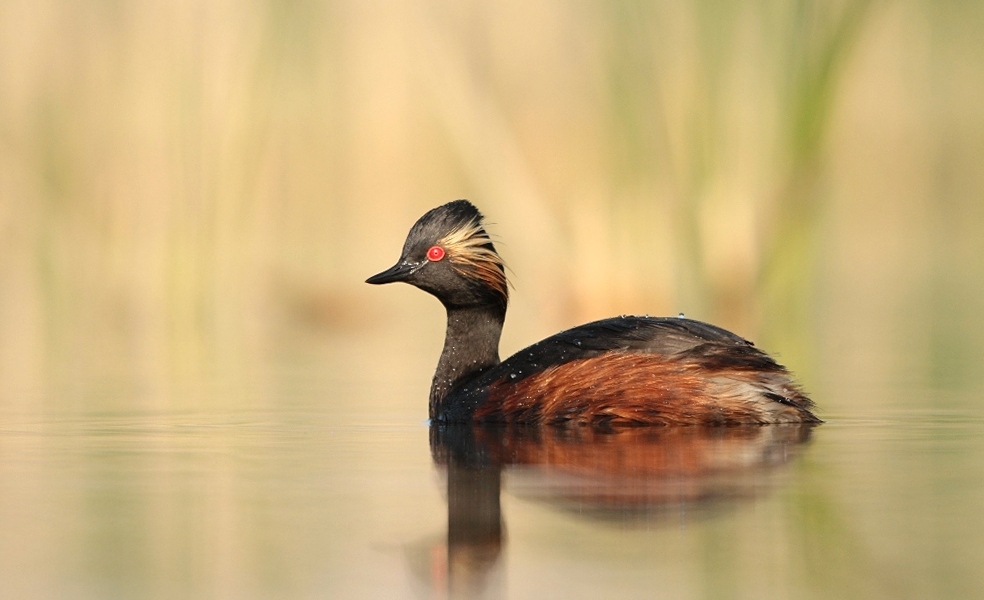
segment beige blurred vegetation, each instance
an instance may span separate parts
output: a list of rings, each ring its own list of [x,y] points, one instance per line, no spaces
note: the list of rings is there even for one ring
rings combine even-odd
[[[56,393],[63,402],[81,402],[101,389],[133,388],[133,402],[171,406],[181,382],[213,377],[247,381],[260,376],[254,367],[288,356],[298,337],[329,340],[328,358],[362,348],[364,365],[400,362],[402,346],[381,343],[388,334],[423,340],[436,351],[443,333],[438,304],[414,291],[369,289],[363,278],[392,264],[410,225],[424,210],[450,199],[469,197],[487,212],[517,285],[503,350],[508,353],[561,327],[616,313],[676,314],[714,321],[760,341],[835,400],[837,389],[898,376],[957,385],[980,381],[977,365],[984,349],[980,312],[984,305],[984,48],[979,41],[984,7],[973,2],[377,2],[1,1],[0,18],[0,403],[29,407]]]

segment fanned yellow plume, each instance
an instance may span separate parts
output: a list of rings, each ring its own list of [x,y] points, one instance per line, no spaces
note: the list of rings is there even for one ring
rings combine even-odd
[[[454,230],[441,239],[440,244],[446,251],[452,268],[460,275],[486,284],[502,297],[504,301],[508,301],[508,288],[505,272],[505,266],[501,258],[492,247],[492,242],[479,220],[473,220]]]

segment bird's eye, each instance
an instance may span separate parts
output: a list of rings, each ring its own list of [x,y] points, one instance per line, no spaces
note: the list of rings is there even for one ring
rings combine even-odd
[[[445,251],[442,247],[438,246],[432,246],[427,252],[427,257],[429,261],[436,262],[442,260],[445,256]]]

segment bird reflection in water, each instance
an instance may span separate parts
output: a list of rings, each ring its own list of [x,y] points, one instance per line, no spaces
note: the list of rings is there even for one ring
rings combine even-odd
[[[582,427],[505,427],[432,424],[429,436],[434,463],[447,472],[448,531],[446,548],[429,548],[429,587],[441,597],[495,597],[503,576],[497,566],[505,543],[505,529],[500,504],[503,475],[508,474],[511,493],[583,517],[626,525],[678,522],[728,508],[776,488],[784,471],[810,437],[811,425],[776,425],[737,427],[693,427],[597,429]]]

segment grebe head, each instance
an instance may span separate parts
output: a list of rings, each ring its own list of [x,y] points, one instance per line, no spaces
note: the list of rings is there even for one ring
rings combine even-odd
[[[393,267],[369,278],[366,283],[381,284],[402,281],[415,286],[435,296],[448,308],[460,308],[485,305],[498,307],[505,311],[508,294],[504,265],[483,225],[483,217],[479,210],[467,200],[456,200],[431,210],[421,217],[410,230],[399,260]]]

